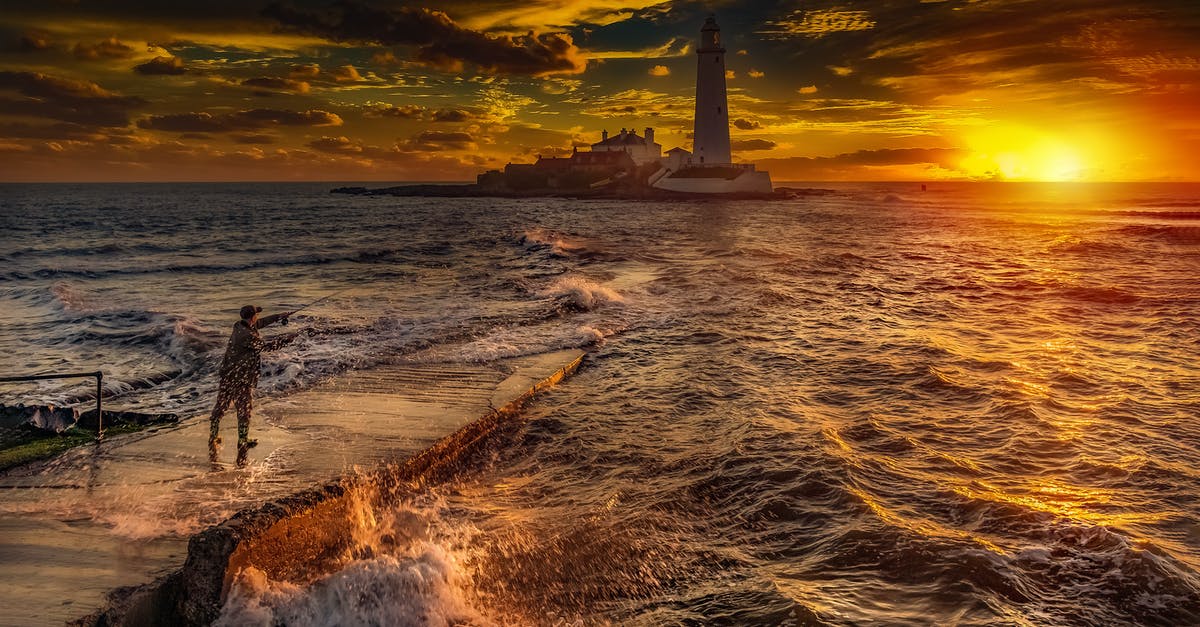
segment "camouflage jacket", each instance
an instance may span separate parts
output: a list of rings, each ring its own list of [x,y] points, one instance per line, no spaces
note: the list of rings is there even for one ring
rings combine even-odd
[[[220,370],[221,381],[237,384],[255,385],[258,381],[261,362],[261,352],[268,350],[274,350],[283,344],[282,338],[268,341],[263,339],[259,330],[281,319],[282,315],[276,314],[260,318],[253,327],[244,320],[240,320],[234,324]]]

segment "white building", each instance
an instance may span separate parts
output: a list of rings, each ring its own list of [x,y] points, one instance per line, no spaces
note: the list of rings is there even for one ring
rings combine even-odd
[[[742,192],[769,193],[773,190],[768,172],[757,172],[753,164],[732,163],[725,77],[724,49],[721,45],[719,26],[711,15],[702,27],[700,44],[697,48],[697,72],[693,151],[689,153],[681,148],[671,149],[664,165],[665,172],[657,173],[652,183],[654,187],[676,191],[699,193],[719,193]]]
[[[637,165],[659,161],[662,156],[662,145],[654,142],[654,128],[646,127],[644,136],[638,136],[635,131],[622,128],[619,134],[610,138],[607,130],[602,131],[602,140],[591,145],[592,152],[620,151],[628,153]]]

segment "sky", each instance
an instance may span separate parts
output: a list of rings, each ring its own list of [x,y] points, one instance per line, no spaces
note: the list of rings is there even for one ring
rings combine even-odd
[[[770,171],[775,181],[901,180],[1200,181],[1200,3],[1193,0],[918,0],[835,1],[471,0],[410,4],[369,0],[314,1],[6,0],[0,16],[0,181],[472,181],[478,172],[588,148],[606,130],[654,128],[663,149],[691,146],[697,37],[706,16],[714,14],[723,32],[734,159]]]

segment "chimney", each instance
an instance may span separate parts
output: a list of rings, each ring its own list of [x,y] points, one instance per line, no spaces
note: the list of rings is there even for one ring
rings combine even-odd
[[[645,130],[645,138],[647,143],[650,144],[654,143],[654,129],[651,127],[647,127]]]
[[[607,141],[608,139],[608,132],[606,129],[602,131],[602,141]]]
[[[627,134],[627,130],[624,128],[622,128],[620,132],[620,136],[623,140]]]

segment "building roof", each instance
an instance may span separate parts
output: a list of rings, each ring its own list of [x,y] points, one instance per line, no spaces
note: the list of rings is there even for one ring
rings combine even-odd
[[[668,154],[676,152],[680,152],[685,153],[690,155],[691,153],[685,149],[684,149],[680,147],[675,147],[665,152]]]
[[[571,165],[572,159],[570,158],[547,157],[543,157],[539,155],[535,165],[538,169],[566,169]]]
[[[608,139],[592,144],[593,147],[598,146],[653,145],[654,142],[650,142],[644,137],[637,135],[636,132],[631,131],[624,134],[616,134],[609,137]]]

